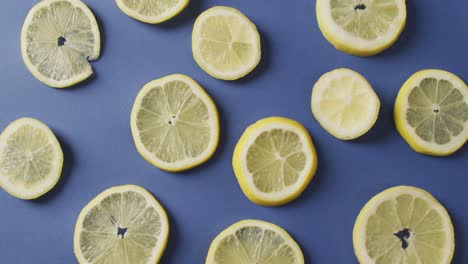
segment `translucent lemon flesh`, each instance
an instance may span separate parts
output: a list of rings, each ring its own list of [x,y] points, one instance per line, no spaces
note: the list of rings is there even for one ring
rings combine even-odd
[[[103,193],[94,200],[82,211],[77,224],[75,235],[77,256],[80,263],[111,263],[120,264],[143,263],[155,263],[161,255],[166,243],[168,231],[167,220],[162,207],[144,190],[138,187],[126,186],[122,187],[115,187]]]
[[[283,230],[270,224],[254,220],[245,220],[232,226],[220,234],[211,245],[209,254],[206,263],[209,264],[237,264],[241,263],[270,264],[297,264],[305,262],[299,248],[293,239]]]
[[[450,263],[453,253],[454,244],[453,229],[449,216],[443,207],[429,194],[417,188],[401,186],[390,189],[378,195],[368,203],[361,213],[356,224],[354,235],[356,253],[361,263],[391,264],[395,263],[414,264],[422,263],[437,264]]]
[[[41,2],[31,10],[24,24],[22,36],[22,53],[26,64],[31,71],[39,80],[52,87],[66,87],[74,84],[86,78],[93,73],[88,60],[98,59],[99,53],[100,39],[98,27],[94,17],[91,12],[81,1],[73,0],[47,0]]]
[[[49,191],[56,183],[60,177],[63,160],[63,153],[57,140],[51,131],[43,124],[36,120],[27,118],[23,118],[16,121],[6,128],[2,135],[0,145],[0,183],[7,192],[19,198],[26,199],[33,199]]]
[[[189,2],[189,0],[116,0],[117,3],[122,10],[128,15],[134,18],[144,22],[151,23],[158,23],[163,22],[171,18],[181,12]]]

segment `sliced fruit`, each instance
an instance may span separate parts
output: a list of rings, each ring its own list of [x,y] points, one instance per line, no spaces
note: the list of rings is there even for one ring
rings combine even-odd
[[[380,100],[366,79],[357,72],[347,69],[337,69],[323,75],[317,82],[313,88],[312,93],[311,105],[312,111],[315,117],[324,129],[337,138],[344,140],[350,140],[361,136],[370,130],[375,123],[378,117],[380,106]]]
[[[63,164],[63,152],[57,139],[51,130],[44,124],[36,119],[28,118],[22,118],[15,121],[5,128],[0,137],[0,186],[11,195],[21,199],[34,199],[46,193],[54,187],[60,178]]]
[[[279,117],[270,117],[258,121],[246,129],[235,148],[232,162],[234,171],[241,188],[248,199],[257,204],[268,206],[275,206],[287,203],[298,197],[308,185],[315,173],[317,166],[317,155],[309,133],[300,123],[290,119]]]
[[[226,80],[235,80],[241,78],[251,72],[258,64],[261,58],[261,53],[260,36],[255,25],[249,19],[236,9],[230,7],[216,6],[205,11],[198,17],[195,23],[192,35],[192,48],[194,59],[202,69],[210,75],[216,78]]]
[[[213,241],[209,249],[206,264],[234,264],[245,263],[268,264],[304,264],[304,258],[301,249],[291,236],[283,228],[267,222],[256,220],[243,220],[232,225],[219,234]]]
[[[77,260],[80,264],[101,263],[124,264],[134,263],[149,264],[158,263],[165,249],[169,233],[169,223],[165,210],[154,197],[147,191],[139,186],[127,185],[109,188],[90,201],[82,210],[76,223],[74,235],[74,249]]]
[[[140,21],[152,24],[160,23],[168,20],[179,14],[188,4],[190,0],[115,0],[119,8],[126,14],[131,17]]]
[[[400,134],[413,149],[418,152],[424,154],[438,156],[444,156],[452,154],[463,146],[468,139],[468,88],[462,80],[453,74],[440,70],[424,70],[416,73],[407,80],[400,90],[395,103],[394,118],[397,129]]]
[[[369,56],[377,54],[391,46],[398,38],[405,26],[407,14],[405,0],[317,0],[316,5],[316,15],[320,29],[327,40],[338,50],[351,54],[359,56]]]
[[[21,36],[21,49],[24,62],[31,73],[40,81],[49,86],[57,88],[63,88],[71,86],[88,78],[93,72],[89,61],[98,59],[100,51],[100,34],[97,22],[94,16],[87,6],[82,2],[78,0],[44,0],[35,5],[28,14],[24,23]]]
[[[421,263],[430,264],[450,264],[454,251],[454,230],[449,215],[443,206],[430,194],[422,189],[406,186],[398,186],[384,191],[373,197],[364,207],[357,218],[353,234],[354,249],[359,262],[363,264],[376,263],[386,264],[394,263],[417,264]]]
[[[136,98],[131,115],[131,125],[132,133],[138,152],[149,162],[161,169],[175,172],[185,170],[196,166],[208,160],[215,152],[219,139],[219,121],[217,109],[214,103],[207,93],[193,80],[186,75],[175,74],[151,82],[144,86]]]

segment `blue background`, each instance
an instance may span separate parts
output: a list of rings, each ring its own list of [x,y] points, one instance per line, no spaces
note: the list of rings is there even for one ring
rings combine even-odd
[[[394,100],[402,83],[416,71],[426,68],[439,68],[451,71],[467,81],[468,1],[408,0],[408,24],[397,43],[381,54],[370,58],[359,58],[337,51],[322,37],[315,20],[315,0],[257,0],[253,1],[193,0],[185,11],[171,21],[160,25],[148,25],[129,18],[120,11],[114,1],[85,0],[99,21],[102,37],[102,57],[93,66],[96,74],[87,81],[71,89],[61,90],[49,88],[35,79],[24,66],[20,52],[20,32],[25,16],[37,0],[3,1],[0,11],[0,128],[18,118],[26,116],[34,117],[48,124],[57,135],[64,149],[65,163],[61,180],[51,192],[35,201],[21,201],[0,190],[0,263],[77,263],[73,254],[73,232],[76,219],[83,206],[104,189],[115,185],[136,184],[149,189],[165,207],[169,215],[171,226],[170,241],[161,263],[203,263],[211,241],[221,230],[241,219],[252,218],[270,221],[284,227],[302,247],[307,263],[357,263],[352,247],[352,228],[359,211],[369,198],[388,187],[405,184],[421,187],[431,192],[450,211],[456,232],[456,249],[453,263],[468,263],[468,208],[467,197],[468,175],[468,146],[448,158],[436,158],[420,155],[410,149],[394,128],[392,114]],[[217,103],[220,113],[222,131],[220,144],[214,157],[203,166],[178,174],[167,173],[153,167],[138,154],[133,143],[129,125],[129,116],[135,96],[146,82],[174,73],[182,73],[191,76],[205,88]],[[248,201],[242,193],[232,172],[231,157],[235,144],[245,128],[256,120],[273,115],[283,116],[298,120],[309,129],[320,157],[316,177],[300,198],[285,206],[277,208],[260,207]],[[229,5],[241,10],[258,26],[262,39],[263,58],[256,70],[241,81],[227,82],[214,79],[201,70],[191,56],[191,33],[193,22],[202,11],[214,5]],[[380,116],[374,128],[360,139],[350,142],[339,141],[325,132],[316,121],[310,111],[311,88],[322,73],[340,67],[355,69],[366,77],[379,95],[382,104]]]

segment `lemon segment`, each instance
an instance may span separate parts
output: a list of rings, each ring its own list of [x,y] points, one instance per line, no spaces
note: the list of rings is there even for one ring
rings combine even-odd
[[[0,136],[0,186],[7,192],[15,197],[28,200],[36,198],[46,193],[54,187],[60,178],[63,164],[63,152],[57,139],[51,130],[44,123],[32,118],[22,118],[13,122],[4,130]]]
[[[93,72],[89,61],[98,59],[100,52],[100,34],[97,22],[94,16],[87,6],[82,2],[78,0],[44,0],[35,5],[26,17],[21,34],[21,50],[24,62],[31,73],[39,80],[50,87],[63,88],[71,86],[88,78]]]
[[[453,74],[442,70],[424,70],[416,73],[406,81],[400,90],[395,103],[394,118],[396,126],[400,134],[415,151],[424,154],[438,156],[444,156],[452,154],[463,146],[466,142],[468,138],[468,88],[462,80]]]
[[[189,0],[115,0],[119,8],[127,15],[137,20],[148,23],[152,24],[156,24],[161,23],[170,19],[177,15],[184,10],[185,7],[189,4]]]
[[[207,93],[190,77],[179,74],[174,74],[151,82],[144,86],[137,96],[131,114],[131,129],[135,144],[140,154],[148,161],[160,169],[176,172],[188,169],[203,163],[211,157],[215,151],[219,140],[219,121],[217,109],[214,103]]]
[[[77,220],[74,235],[74,249],[77,260],[81,264],[102,263],[125,264],[133,263],[150,264],[158,263],[166,247],[169,233],[169,223],[165,210],[154,197],[147,191],[140,187],[132,185],[126,185],[109,188],[90,201],[82,210]]]
[[[261,58],[261,53],[260,36],[255,25],[244,15],[236,9],[230,7],[218,6],[209,9],[202,13],[197,19],[194,26],[192,36],[192,48],[194,59],[203,70],[213,77],[224,80],[235,80],[243,77],[253,70],[258,64]]]
[[[308,185],[315,173],[317,166],[317,156],[310,135],[302,125],[293,120],[280,117],[270,117],[258,121],[246,129],[235,148],[232,162],[234,171],[243,193],[254,203],[267,206],[275,206],[287,203],[298,197]]]
[[[243,220],[232,225],[219,234],[213,241],[209,249],[206,264],[234,264],[245,263],[268,264],[304,264],[304,258],[301,249],[291,236],[283,228],[267,222],[256,220]]]
[[[377,54],[391,46],[398,38],[405,26],[407,13],[405,0],[316,0],[316,14],[319,27],[325,37],[336,49],[353,55],[362,56],[369,56]]]
[[[324,129],[337,138],[344,140],[350,140],[361,136],[370,130],[375,123],[378,117],[380,106],[380,100],[366,79],[357,72],[347,69],[337,69],[323,75],[314,86],[312,92],[311,105],[312,111],[315,117]]]
[[[422,263],[433,264],[447,264],[451,263],[455,246],[454,241],[454,230],[449,215],[443,206],[430,194],[422,189],[406,186],[399,186],[386,190],[372,198],[364,207],[357,218],[353,233],[354,249],[359,262],[363,264],[391,264],[395,263],[416,264]]]

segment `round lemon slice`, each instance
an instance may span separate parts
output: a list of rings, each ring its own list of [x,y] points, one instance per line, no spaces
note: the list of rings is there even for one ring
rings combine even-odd
[[[134,263],[149,264],[158,263],[165,249],[169,233],[169,223],[165,210],[154,197],[147,191],[140,187],[131,185],[108,188],[92,200],[84,207],[79,216],[75,227],[74,238],[74,249],[77,260],[81,264],[101,263],[124,264]]]
[[[11,195],[21,199],[34,199],[46,193],[54,187],[60,178],[63,164],[63,152],[57,139],[51,130],[44,124],[36,119],[28,118],[22,118],[13,122],[4,130],[0,136],[0,186]]]
[[[424,154],[438,156],[444,156],[452,154],[463,146],[466,142],[468,138],[468,88],[464,82],[456,76],[448,72],[440,70],[424,70],[416,73],[406,81],[400,90],[395,103],[394,118],[396,126],[400,134],[415,151]]]
[[[301,249],[291,236],[283,228],[267,222],[256,220],[243,220],[232,225],[219,234],[213,241],[209,249],[208,255],[205,264],[212,264],[256,263],[260,264],[304,264],[304,258]]]
[[[97,22],[94,16],[87,6],[82,1],[76,0],[44,0],[37,3],[31,10],[27,16],[22,29],[21,38],[21,50],[24,62],[29,70],[38,80],[51,87],[60,88],[68,87],[87,79],[93,72],[89,61],[98,59],[100,51],[100,34]]]
[[[189,4],[189,0],[115,0],[118,6],[124,13],[133,18],[146,23],[155,24],[163,22],[168,20],[172,18],[181,12]]]
[[[355,253],[360,263],[364,264],[375,263],[397,263],[416,264],[420,263],[433,264],[450,264],[454,251],[454,230],[449,215],[443,206],[429,193],[418,188],[405,186],[400,186],[385,190],[371,199],[364,207],[357,218],[353,234],[353,238]]]
[[[311,105],[312,111],[315,117],[324,129],[337,138],[344,140],[350,140],[361,136],[370,130],[375,123],[378,117],[380,106],[380,100],[366,79],[358,73],[348,69],[337,69],[323,75],[317,82],[313,88],[312,92]]]
[[[175,74],[151,82],[144,86],[136,98],[131,115],[131,124],[132,134],[138,151],[144,158],[155,166],[161,169],[175,172],[185,170],[196,166],[208,160],[215,152],[219,139],[219,121],[217,109],[214,103],[207,93],[192,79],[186,75]]]
[[[260,36],[255,25],[244,15],[236,9],[230,7],[218,6],[209,9],[202,13],[197,19],[194,26],[192,36],[192,48],[194,59],[203,70],[213,77],[225,80],[235,80],[243,77],[253,70],[259,64],[261,57],[261,53]]]
[[[270,117],[258,121],[246,129],[235,148],[232,162],[234,171],[241,188],[245,195],[254,203],[267,206],[275,206],[287,203],[298,197],[308,185],[315,173],[317,166],[317,155],[309,133],[301,124],[293,120],[280,117]]]
[[[347,53],[360,56],[369,56],[377,54],[391,46],[398,38],[405,26],[407,14],[405,0],[316,0],[316,14],[319,27],[326,39],[336,48]]]

